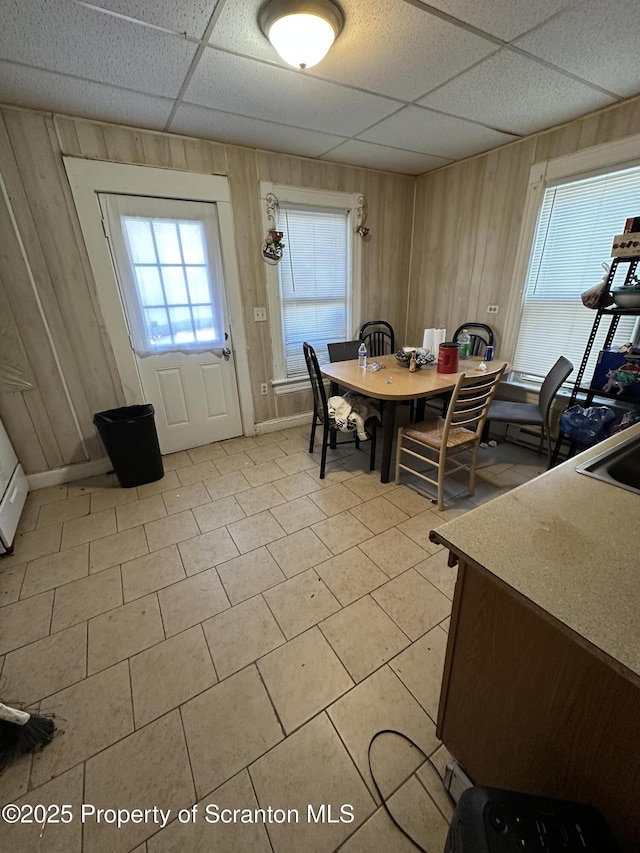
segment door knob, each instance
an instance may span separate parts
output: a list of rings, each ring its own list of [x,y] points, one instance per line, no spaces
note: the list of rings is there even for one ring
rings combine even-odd
[[[226,361],[227,360],[228,360],[231,354],[231,350],[227,347],[222,348],[222,354]]]

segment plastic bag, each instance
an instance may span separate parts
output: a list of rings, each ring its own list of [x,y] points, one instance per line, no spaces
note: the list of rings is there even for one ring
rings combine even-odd
[[[564,435],[580,444],[587,446],[594,444],[607,437],[609,425],[617,418],[613,410],[605,406],[593,406],[585,409],[577,404],[564,411],[560,418],[560,427]]]
[[[601,305],[601,299],[604,291],[606,291],[608,277],[610,269],[610,265],[603,262],[601,265],[604,271],[603,279],[599,283],[584,291],[581,295],[581,299],[584,306],[591,309],[598,309]],[[614,303],[613,297],[609,293],[601,307],[606,307]]]

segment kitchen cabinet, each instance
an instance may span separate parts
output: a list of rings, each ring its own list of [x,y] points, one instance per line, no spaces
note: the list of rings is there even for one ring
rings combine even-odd
[[[640,850],[640,616],[640,561],[638,557],[637,530],[640,496],[576,473],[576,465],[635,434],[640,442],[640,427],[636,426],[479,508],[431,532],[432,539],[446,546],[459,565],[440,701],[437,734],[475,783],[592,803],[603,812],[624,851]]]

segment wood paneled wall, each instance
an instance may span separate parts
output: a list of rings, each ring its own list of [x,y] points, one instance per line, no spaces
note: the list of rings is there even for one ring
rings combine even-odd
[[[363,247],[362,319],[388,318],[402,337],[406,314],[415,178],[342,166],[203,140],[8,107],[0,109],[0,165],[8,200],[0,197],[0,277],[35,383],[31,390],[0,393],[0,413],[27,473],[34,473],[103,457],[103,450],[91,420],[94,412],[124,404],[124,397],[96,296],[96,289],[62,162],[63,155],[228,176],[230,184],[256,422],[263,422],[311,410],[310,394],[259,395],[259,383],[271,379],[271,347],[268,324],[253,322],[253,307],[267,305],[265,266],[258,253],[264,239],[259,184],[263,181],[365,194],[368,201],[371,237]]]
[[[444,325],[450,334],[465,321],[486,322],[496,330],[498,353],[509,359],[513,353],[500,351],[511,293],[523,283],[514,281],[514,265],[531,167],[535,164],[603,143],[640,133],[640,98],[635,98],[552,130],[532,136],[494,151],[442,169],[419,178],[417,184],[416,213],[408,305],[407,339],[420,340],[423,327]],[[499,315],[487,315],[488,304],[500,305]]]

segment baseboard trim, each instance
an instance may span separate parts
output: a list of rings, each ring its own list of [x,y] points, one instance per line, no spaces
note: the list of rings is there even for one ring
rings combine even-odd
[[[51,486],[59,485],[106,473],[113,470],[113,465],[107,457],[102,459],[60,467],[49,471],[26,475],[30,491]]]
[[[312,412],[307,412],[299,414],[280,418],[262,422],[255,425],[255,434],[257,435],[269,433],[299,426],[309,425],[312,418]]]

